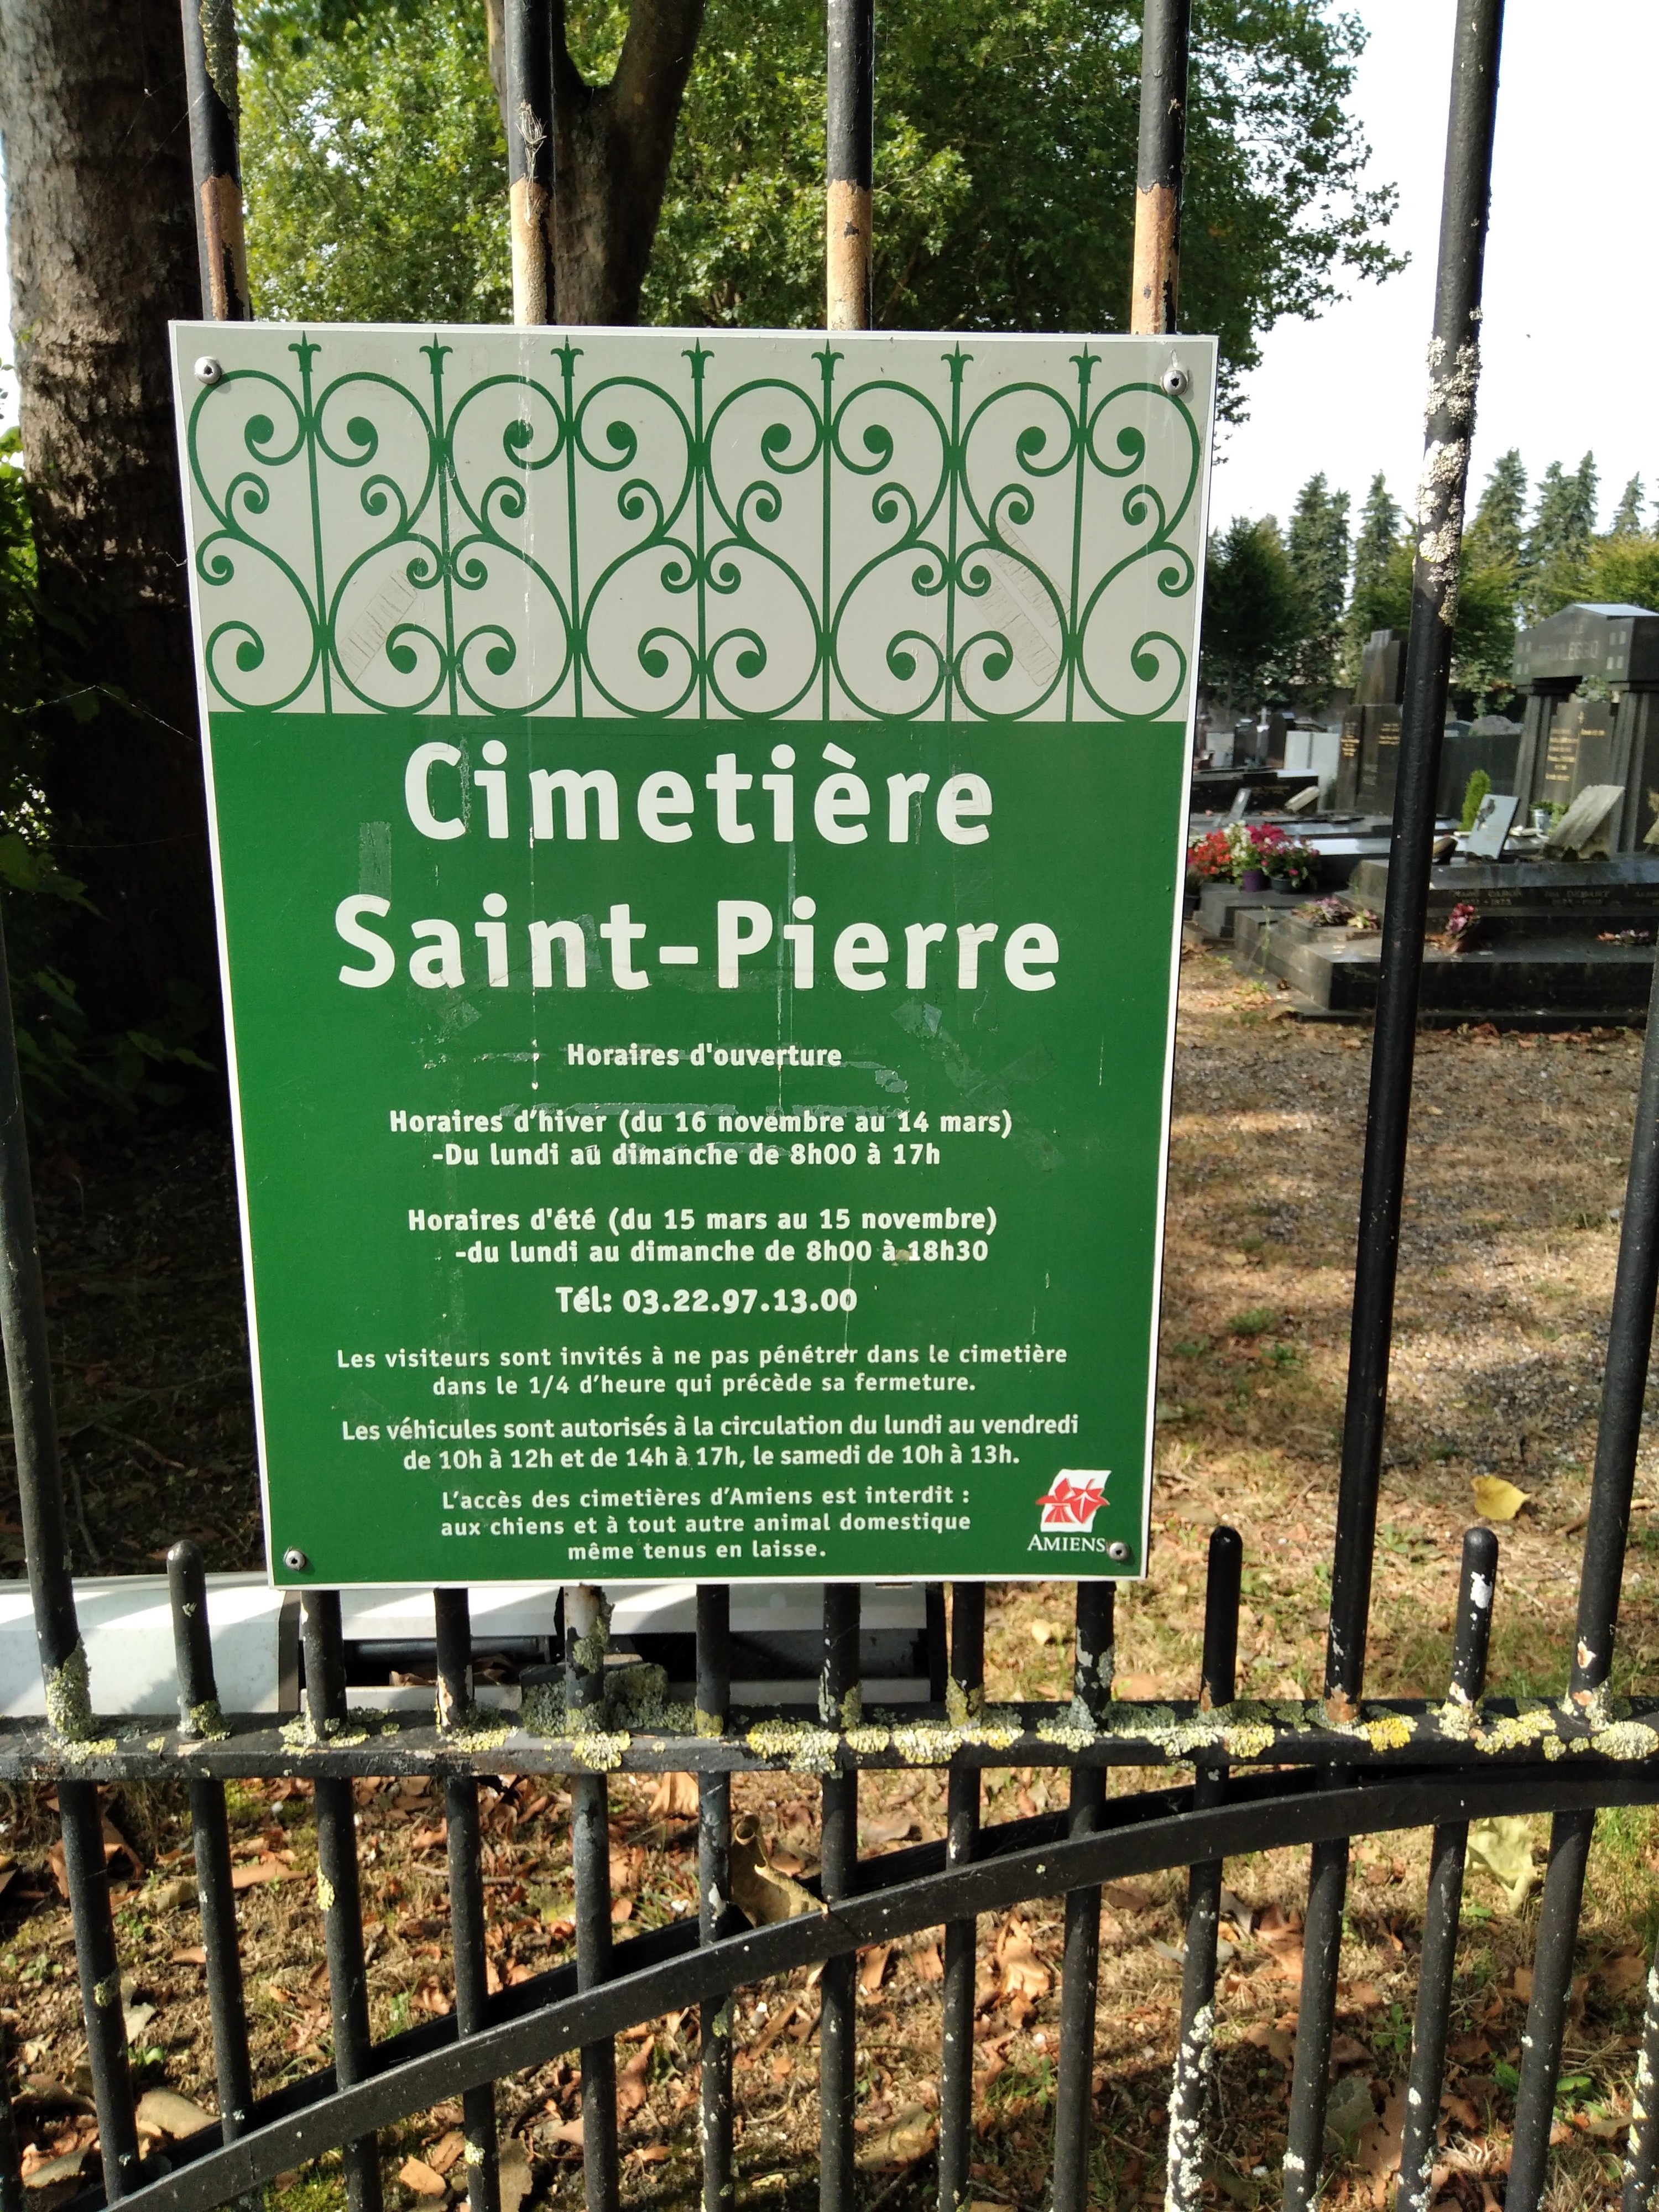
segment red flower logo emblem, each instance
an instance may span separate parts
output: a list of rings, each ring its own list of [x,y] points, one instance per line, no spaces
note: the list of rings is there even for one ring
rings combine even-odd
[[[1041,1511],[1040,1527],[1044,1529],[1089,1529],[1096,1514],[1106,1503],[1104,1488],[1091,1478],[1075,1484],[1069,1474],[1060,1474],[1050,1492],[1036,1500]]]

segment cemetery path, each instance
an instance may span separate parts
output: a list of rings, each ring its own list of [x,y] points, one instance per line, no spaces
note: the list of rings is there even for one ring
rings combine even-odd
[[[1639,1042],[1623,1031],[1561,1038],[1436,1032],[1422,1037],[1370,1672],[1373,1692],[1437,1692],[1445,1678],[1458,1542],[1483,1477],[1507,1480],[1528,1502],[1504,1528],[1493,1682],[1542,1693],[1563,1680]],[[1304,1024],[1214,955],[1182,963],[1152,1577],[1120,1603],[1120,1682],[1129,1695],[1189,1694],[1197,1677],[1204,1545],[1217,1518],[1237,1524],[1247,1542],[1242,1689],[1299,1697],[1319,1686],[1367,1051],[1362,1033]],[[172,1536],[197,1534],[216,1569],[259,1564],[234,1199],[222,1139],[157,1127],[94,1153],[46,1146],[38,1170],[60,1411],[94,1563],[106,1571],[155,1571]],[[1286,1851],[1228,1863],[1218,2189],[1246,2209],[1277,2201],[1306,1855]],[[1121,2209],[1162,2197],[1163,2108],[1179,2006],[1180,1873],[1110,1888],[1103,1909],[1094,2203]],[[1659,1823],[1621,1812],[1599,1824],[1566,2074],[1563,2203],[1611,2204],[1609,2118],[1627,2104]],[[310,1899],[316,1854],[306,1784],[239,1784],[231,1795],[257,2073],[263,2087],[313,2066],[328,2048],[326,1980]],[[1047,2179],[1062,1915],[1055,1900],[982,1929],[975,2188],[985,2205],[1036,2203]],[[184,1806],[156,1788],[113,1796],[118,1926],[138,2004],[155,2008],[136,2048],[141,2082],[214,2103]],[[64,1906],[46,1856],[56,1821],[44,1802],[8,1791],[0,1808],[0,2014],[20,2019],[23,2069],[44,2087],[21,2111],[34,2164],[76,2148],[92,2123],[47,2093],[72,2087],[84,2050]],[[1536,1903],[1472,1869],[1452,2035],[1445,2196],[1480,2212],[1503,2170]],[[450,2003],[441,1809],[424,1785],[358,1784],[374,2029],[383,2034]],[[890,2212],[929,2202],[929,2161],[902,2174],[937,2111],[939,1947],[922,1939],[861,1965],[860,2138]],[[1382,2105],[1404,2063],[1427,1838],[1358,1842],[1335,2059]],[[815,1990],[799,1975],[738,2004],[739,2171],[755,2203],[808,2202],[818,2131]],[[568,1802],[558,1789],[508,1777],[487,1808],[494,1975],[503,1981],[558,1961],[571,1945]],[[696,2022],[684,2019],[620,2046],[626,2200],[664,2208],[695,2203]],[[696,1863],[684,1779],[613,1778],[612,1884],[630,1933],[691,1909]],[[1055,1696],[1069,1679],[1071,1604],[1063,1584],[998,1586],[987,1609],[990,1694]],[[502,2125],[523,2140],[539,2203],[580,2203],[576,2075],[562,2063],[505,2088]],[[441,2205],[456,2185],[459,2108],[441,2107],[387,2139],[391,2203]],[[1643,1450],[1620,1674],[1654,1679],[1659,1456]],[[817,1862],[817,1794],[786,1774],[737,1778],[733,1811],[753,1810],[786,1870]],[[865,1850],[943,1833],[942,1783],[927,1773],[866,1778],[860,1796]],[[1066,1785],[1037,1770],[991,1777],[989,1820],[1048,1810]],[[1380,2205],[1379,2124],[1338,2170],[1334,2203]],[[331,2212],[340,2192],[325,2173],[273,2191],[280,2212]],[[15,1494],[0,1496],[5,1569],[21,1571]]]

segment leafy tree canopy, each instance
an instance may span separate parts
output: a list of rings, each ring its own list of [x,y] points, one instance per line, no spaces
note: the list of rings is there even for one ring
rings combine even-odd
[[[1242,708],[1286,697],[1294,681],[1296,659],[1304,635],[1307,604],[1276,520],[1271,517],[1254,520],[1241,516],[1211,539],[1207,558],[1201,638],[1201,681],[1207,690]]]
[[[883,16],[878,64],[875,297],[884,326],[1038,331],[1121,327],[1128,292],[1139,86],[1140,0],[933,0]],[[479,7],[451,0],[268,0],[249,20],[242,118],[251,252],[259,312],[283,316],[501,319],[509,291],[502,143]],[[1364,34],[1357,21],[1306,0],[1201,0],[1195,27],[1182,283],[1188,326],[1219,332],[1228,392],[1257,357],[1259,335],[1284,316],[1316,313],[1352,278],[1380,276],[1400,265],[1382,239],[1395,194],[1362,181],[1367,146],[1343,105]],[[811,325],[822,317],[823,17],[809,0],[711,0],[683,116],[645,299],[648,319],[691,325]],[[618,0],[601,0],[580,22],[585,70],[603,76],[627,20]]]

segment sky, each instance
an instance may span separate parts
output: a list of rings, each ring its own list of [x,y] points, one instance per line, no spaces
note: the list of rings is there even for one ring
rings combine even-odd
[[[1498,453],[1516,447],[1534,482],[1553,459],[1573,466],[1589,447],[1600,465],[1604,524],[1629,476],[1641,473],[1650,499],[1659,489],[1659,289],[1651,280],[1652,87],[1659,79],[1659,6],[1652,0],[1508,0],[1498,116],[1491,226],[1486,271],[1483,367],[1472,469],[1477,491]],[[1411,265],[1385,283],[1363,285],[1316,321],[1288,323],[1264,337],[1261,366],[1244,381],[1248,420],[1224,435],[1211,506],[1213,520],[1270,513],[1285,520],[1302,483],[1318,470],[1351,495],[1355,516],[1374,472],[1382,471],[1396,499],[1408,505],[1419,472],[1444,149],[1455,0],[1358,0],[1352,7],[1370,33],[1351,101],[1374,150],[1369,176],[1400,189],[1391,240]]]
[[[1482,376],[1473,468],[1477,490],[1498,453],[1517,447],[1533,481],[1553,459],[1571,465],[1590,447],[1600,463],[1604,522],[1632,473],[1659,494],[1659,286],[1652,281],[1652,88],[1659,80],[1659,6],[1655,0],[1507,0],[1486,280]],[[1218,525],[1237,514],[1287,516],[1301,484],[1317,470],[1350,494],[1355,517],[1374,472],[1382,470],[1397,500],[1409,504],[1419,471],[1455,0],[1346,0],[1370,34],[1350,102],[1372,146],[1370,179],[1396,184],[1401,199],[1389,235],[1410,266],[1384,284],[1364,284],[1314,322],[1291,321],[1265,335],[1261,366],[1245,380],[1246,421],[1224,434],[1211,510]],[[15,380],[0,375],[0,423],[15,420]],[[10,309],[0,239],[0,305]]]

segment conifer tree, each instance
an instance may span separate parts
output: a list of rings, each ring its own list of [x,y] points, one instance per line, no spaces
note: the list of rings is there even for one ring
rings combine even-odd
[[[1593,453],[1586,452],[1577,471],[1568,473],[1558,461],[1551,463],[1540,481],[1538,501],[1526,541],[1521,599],[1526,618],[1534,623],[1585,594],[1586,568],[1596,521],[1598,476]]]
[[[1344,629],[1344,675],[1348,683],[1357,683],[1364,646],[1372,629],[1392,623],[1395,595],[1389,586],[1390,565],[1397,566],[1404,519],[1401,508],[1389,494],[1384,476],[1378,471],[1369,488],[1354,544],[1352,594]]]
[[[1494,566],[1507,562],[1520,577],[1525,536],[1525,513],[1528,483],[1519,450],[1510,449],[1498,459],[1484,488],[1468,537],[1470,550],[1483,565]]]
[[[1324,703],[1337,683],[1349,562],[1349,495],[1346,491],[1332,492],[1322,471],[1310,478],[1297,498],[1288,533],[1287,551],[1302,602],[1304,636],[1296,659],[1295,687],[1299,702],[1311,708]]]
[[[1638,473],[1632,477],[1622,493],[1613,519],[1610,535],[1616,537],[1627,537],[1641,534],[1643,528],[1644,485]]]

